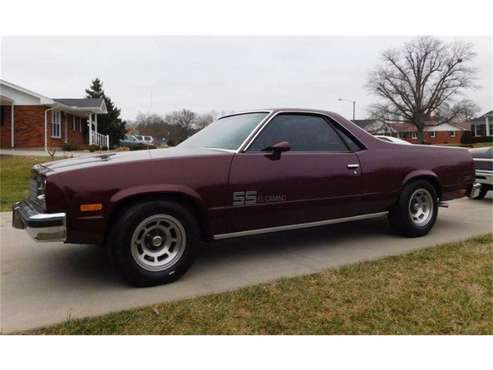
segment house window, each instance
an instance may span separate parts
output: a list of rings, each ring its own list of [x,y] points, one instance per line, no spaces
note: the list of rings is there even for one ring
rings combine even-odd
[[[51,136],[54,138],[61,138],[61,112],[57,111],[54,111],[52,115],[52,131]]]
[[[430,131],[430,136],[431,138],[435,138],[436,136],[436,132],[434,131]]]
[[[455,137],[456,136],[456,132],[454,131],[450,131],[449,134],[450,137]]]
[[[76,118],[75,116],[71,116],[73,117],[72,122],[72,130],[75,131],[76,131]]]
[[[0,125],[3,126],[4,126],[4,122],[6,117],[6,108],[5,110],[4,106],[0,106]]]
[[[78,117],[74,116],[73,121],[73,131],[81,131],[81,121],[80,117]]]
[[[412,139],[417,139],[417,133],[416,132],[412,132],[411,135]]]

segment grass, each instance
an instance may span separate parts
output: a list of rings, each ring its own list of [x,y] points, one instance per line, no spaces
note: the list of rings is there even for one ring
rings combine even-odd
[[[488,234],[462,242],[446,244],[418,251],[405,255],[352,265],[307,276],[287,279],[234,291],[105,315],[101,317],[73,320],[54,326],[27,332],[31,334],[493,334],[493,234]]]
[[[13,203],[26,197],[31,171],[31,167],[35,164],[49,161],[49,158],[43,157],[36,157],[14,156],[0,155],[0,211],[10,211]]]
[[[493,146],[493,141],[489,142],[485,142],[477,143],[472,144],[472,147],[475,148],[485,147],[489,147]]]

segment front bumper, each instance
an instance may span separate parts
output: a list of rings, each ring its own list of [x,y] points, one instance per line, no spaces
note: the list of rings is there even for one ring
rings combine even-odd
[[[481,186],[482,185],[476,182],[471,186],[471,188],[468,195],[470,198],[474,199],[478,197],[480,192]]]
[[[476,183],[478,183],[488,185],[493,185],[493,171],[481,170],[476,170],[475,173],[475,179]]]
[[[12,227],[19,229],[25,229],[32,238],[37,241],[65,241],[66,237],[66,213],[42,213],[37,210],[38,209],[27,200],[21,202],[15,203],[12,207]]]

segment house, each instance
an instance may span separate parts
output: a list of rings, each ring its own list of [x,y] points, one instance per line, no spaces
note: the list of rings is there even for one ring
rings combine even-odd
[[[78,99],[58,99],[50,98],[9,82],[0,79],[0,148],[52,148],[61,148],[64,143],[75,143],[81,148],[91,144],[109,147],[109,136],[98,133],[97,121],[98,115],[108,113],[103,98],[97,99],[86,98]]]
[[[387,123],[384,121],[376,119],[364,119],[360,120],[352,120],[352,122],[373,135],[397,136],[397,131]]]
[[[471,130],[474,137],[489,137],[493,136],[493,109],[483,115],[471,121]]]
[[[458,124],[446,123],[426,122],[424,129],[424,143],[436,145],[441,144],[460,144],[463,136],[466,132],[470,131],[470,124],[468,128],[467,123]],[[388,124],[397,132],[397,137],[398,137],[412,143],[418,143],[417,129],[414,124],[408,123],[393,122]]]

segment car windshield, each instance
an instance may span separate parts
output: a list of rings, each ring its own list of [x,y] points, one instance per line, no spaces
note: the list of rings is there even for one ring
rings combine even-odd
[[[197,148],[202,147],[235,150],[239,148],[242,143],[259,123],[267,116],[268,112],[259,112],[255,113],[249,113],[236,115],[225,117],[215,121],[186,140],[177,146],[183,148]]]

